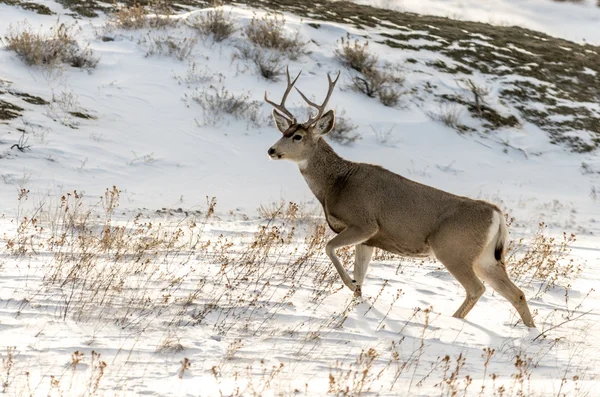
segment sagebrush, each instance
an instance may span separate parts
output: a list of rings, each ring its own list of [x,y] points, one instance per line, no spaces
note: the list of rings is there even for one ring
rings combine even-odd
[[[33,66],[43,65],[52,66],[56,66],[62,64],[68,64],[72,66],[88,70],[94,69],[97,65],[99,60],[88,46],[82,47],[77,43],[76,36],[78,32],[76,25],[68,25],[59,21],[47,32],[35,31],[26,20],[15,25],[10,26],[7,33],[4,38],[6,44],[6,48],[14,52],[27,64]]]
[[[276,50],[287,56],[290,60],[295,60],[306,54],[306,47],[308,43],[301,39],[299,31],[289,33],[286,29],[286,21],[284,17],[277,14],[272,16],[266,15],[261,18],[253,17],[249,25],[244,28],[243,32],[248,39],[255,45],[263,48]]]
[[[194,29],[204,36],[211,36],[215,42],[220,42],[228,38],[235,33],[237,29],[236,25],[236,21],[232,18],[231,13],[226,14],[222,7],[217,7],[214,9],[208,11],[204,14],[188,18],[186,22],[188,26]]]

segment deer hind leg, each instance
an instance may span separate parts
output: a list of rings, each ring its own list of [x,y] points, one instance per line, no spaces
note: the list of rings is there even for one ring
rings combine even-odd
[[[535,327],[526,299],[524,294],[509,278],[503,263],[495,260],[491,260],[487,263],[479,263],[476,269],[482,279],[491,285],[493,289],[510,302],[519,314],[524,324],[529,327]]]
[[[354,278],[353,282],[354,282],[356,286],[355,293],[356,296],[361,296],[362,292],[362,287],[365,277],[367,273],[370,261],[371,261],[374,248],[363,244],[357,244],[355,247],[355,260],[353,276]]]
[[[474,266],[473,255],[468,251],[473,251],[459,241],[445,240],[434,237],[431,241],[433,250],[437,258],[447,269],[454,278],[462,285],[466,292],[466,297],[463,303],[453,315],[453,317],[460,318],[464,318],[470,311],[481,297],[485,291],[485,287],[476,274],[474,270]]]
[[[463,303],[453,315],[456,318],[464,318],[471,310],[478,301],[485,291],[485,287],[473,270],[472,264],[463,262],[449,263],[442,261],[442,262],[450,272],[464,288],[466,292],[466,297]]]
[[[350,290],[355,291],[356,289],[356,282],[352,280],[343,266],[335,253],[335,249],[346,246],[361,244],[369,239],[377,233],[377,225],[363,227],[349,226],[328,242],[325,249],[326,253],[331,260],[339,274],[343,282]]]

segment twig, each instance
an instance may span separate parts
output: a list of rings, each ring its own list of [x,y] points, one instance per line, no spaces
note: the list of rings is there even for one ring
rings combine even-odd
[[[541,333],[532,340],[535,341],[548,332],[561,326],[565,324],[566,323],[576,320],[581,317],[590,313],[594,310],[592,308],[588,311],[583,313],[576,317],[568,319],[554,326],[549,328]]]

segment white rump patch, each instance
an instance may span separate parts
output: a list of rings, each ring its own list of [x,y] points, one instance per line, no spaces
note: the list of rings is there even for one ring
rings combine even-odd
[[[500,214],[496,211],[494,211],[492,219],[492,222],[489,228],[485,245],[486,247],[491,244],[490,243],[494,242],[495,243],[495,239],[498,234],[499,234],[500,224],[501,219],[500,218]],[[495,248],[495,244],[494,245],[494,250]]]

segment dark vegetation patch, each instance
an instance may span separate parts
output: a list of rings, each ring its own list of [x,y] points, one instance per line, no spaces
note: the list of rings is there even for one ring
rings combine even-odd
[[[98,11],[102,11],[106,8],[102,6],[95,0],[57,0],[57,2],[66,8],[72,11],[75,16],[80,16],[89,18],[98,17]]]
[[[145,6],[160,7],[173,11],[185,11],[192,7],[201,7],[212,6],[212,1],[196,0],[179,0],[176,2],[165,0],[122,0],[115,3],[126,6],[138,6],[147,7]],[[74,15],[89,18],[97,17],[99,13],[114,10],[113,6],[106,5],[113,2],[107,2],[95,0],[57,0],[57,2],[73,12]]]
[[[50,103],[40,97],[31,95],[26,93],[16,92],[12,92],[12,94],[19,97],[26,102],[36,105],[46,105]]]
[[[84,112],[80,111],[71,111],[68,113],[75,117],[83,119],[96,119],[96,117]]]
[[[474,103],[465,100],[459,96],[443,94],[439,96],[446,101],[460,104],[466,107],[473,117],[483,120],[483,125],[484,127],[492,130],[509,127],[517,127],[521,124],[514,115],[504,116],[487,104],[480,104],[478,108]]]
[[[14,119],[22,115],[20,114],[24,109],[18,106],[4,100],[0,99],[0,120],[9,120]]]
[[[12,6],[17,6],[22,8],[26,10],[33,11],[39,14],[44,15],[52,15],[54,14],[47,6],[32,2],[23,1],[19,0],[0,0],[0,4],[6,4]]]
[[[465,74],[472,74],[471,70],[459,64],[448,65],[447,63],[439,59],[437,60],[425,63],[428,65],[435,68],[440,71],[452,74],[462,73]]]

